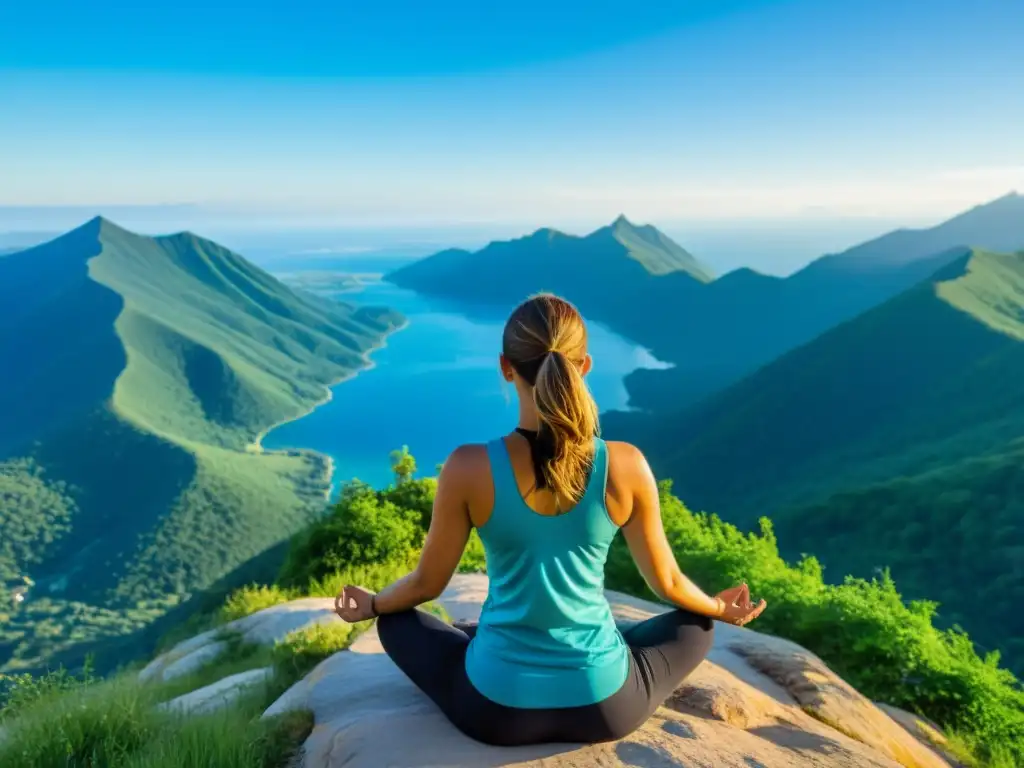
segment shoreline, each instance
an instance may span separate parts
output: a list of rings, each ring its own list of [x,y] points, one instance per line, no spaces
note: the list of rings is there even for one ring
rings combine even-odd
[[[254,440],[245,447],[244,452],[260,455],[285,454],[290,451],[299,451],[325,459],[327,487],[325,498],[330,501],[333,490],[333,478],[337,468],[333,457],[328,454],[305,448],[285,449],[268,449],[261,445],[266,436],[272,431],[284,425],[307,417],[319,408],[333,400],[333,389],[363,373],[373,370],[376,365],[371,356],[387,347],[387,341],[392,335],[408,328],[411,320],[405,319],[401,324],[383,334],[381,340],[361,354],[364,365],[325,385],[326,394],[303,412],[293,417],[283,419],[262,430],[255,436]]]

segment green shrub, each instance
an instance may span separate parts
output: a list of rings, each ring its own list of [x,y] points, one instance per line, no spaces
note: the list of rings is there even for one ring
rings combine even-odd
[[[394,562],[406,562],[423,543],[425,533],[421,511],[398,506],[387,498],[390,491],[379,492],[360,482],[354,482],[343,489],[340,500],[331,512],[294,539],[278,580],[283,587],[301,587],[344,568]]]
[[[866,695],[924,715],[952,731],[982,759],[995,764],[1024,763],[1024,693],[1011,673],[999,667],[997,654],[980,658],[964,632],[938,630],[933,624],[935,604],[921,601],[904,603],[888,573],[871,581],[849,578],[839,586],[824,583],[820,564],[810,556],[791,566],[781,558],[770,521],[762,519],[760,534],[745,534],[715,516],[690,512],[671,492],[671,484],[661,483],[662,514],[668,537],[684,571],[707,590],[714,592],[746,580],[754,596],[767,598],[769,606],[754,628],[788,638],[815,652],[839,674]],[[607,568],[608,586],[651,598],[620,537],[614,544]]]

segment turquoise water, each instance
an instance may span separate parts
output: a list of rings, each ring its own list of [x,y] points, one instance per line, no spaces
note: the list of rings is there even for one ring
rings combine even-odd
[[[363,292],[343,295],[344,301],[393,307],[405,315],[410,325],[388,337],[385,347],[371,355],[375,366],[334,387],[332,400],[307,416],[272,430],[262,442],[267,449],[306,448],[330,455],[335,461],[335,484],[357,478],[379,487],[391,481],[389,453],[407,444],[423,475],[432,472],[458,444],[486,441],[510,431],[516,426],[517,410],[514,388],[501,379],[497,365],[505,313],[494,309],[460,309],[449,303],[376,281],[368,284]],[[602,411],[626,409],[628,400],[622,377],[638,368],[665,367],[645,350],[592,322],[589,328],[594,367],[587,381]]]

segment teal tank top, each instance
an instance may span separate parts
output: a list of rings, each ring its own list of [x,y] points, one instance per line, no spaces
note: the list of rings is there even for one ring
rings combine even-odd
[[[625,682],[629,669],[629,651],[618,629],[604,593],[604,568],[609,548],[618,529],[608,515],[605,502],[608,462],[605,441],[595,438],[595,458],[588,486],[582,500],[568,512],[553,517],[536,514],[521,497],[505,442],[499,439],[487,445],[495,490],[494,505],[490,518],[478,531],[485,550],[489,584],[476,635],[468,647],[465,661],[467,676],[480,693],[501,705],[518,708],[561,708],[594,704],[614,694]]]

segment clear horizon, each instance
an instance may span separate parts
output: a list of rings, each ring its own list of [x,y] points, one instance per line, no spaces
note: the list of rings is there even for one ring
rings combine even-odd
[[[205,235],[283,231],[419,230],[452,234],[451,245],[472,245],[548,226],[576,233],[595,229],[623,212],[634,221],[654,224],[720,270],[741,264],[777,274],[897,226],[926,226],[1014,190],[1024,191],[1024,99],[1011,97],[1024,79],[1024,5],[989,0],[977,3],[868,0],[859,4],[789,0],[546,2],[527,0],[512,7],[484,7],[466,0],[430,5],[399,1],[385,6],[316,3],[292,10],[259,0],[244,10],[195,0],[131,9],[104,0],[87,8],[68,0],[6,8],[0,26],[0,179],[0,231],[34,227],[4,225],[16,218],[74,226],[69,209],[87,209],[141,230],[192,228]],[[723,234],[738,226],[753,233],[722,246]],[[767,247],[741,260],[741,252],[760,237]],[[115,211],[135,205],[127,221]]]

